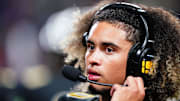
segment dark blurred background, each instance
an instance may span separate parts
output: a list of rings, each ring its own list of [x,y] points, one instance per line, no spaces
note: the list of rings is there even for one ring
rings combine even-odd
[[[59,92],[71,89],[71,88],[75,83],[62,77],[61,70],[64,64],[64,56],[59,48],[59,44],[67,35],[73,31],[72,22],[76,20],[74,16],[79,13],[82,13],[91,8],[92,5],[100,1],[101,0],[1,0],[0,3],[0,101],[51,101]],[[158,7],[162,7],[171,11],[175,13],[180,13],[180,0],[128,0],[130,1]]]

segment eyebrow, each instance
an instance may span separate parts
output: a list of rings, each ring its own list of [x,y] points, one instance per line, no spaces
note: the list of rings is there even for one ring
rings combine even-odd
[[[117,48],[121,48],[119,46],[113,43],[109,42],[102,42],[102,45],[105,46],[112,46]],[[94,42],[90,40],[86,40],[88,41],[86,42],[94,45]]]
[[[90,40],[86,40],[88,41],[85,43],[89,43],[94,45],[94,42]]]
[[[105,46],[112,46],[118,48],[119,48],[119,46],[113,43],[109,42],[103,42],[102,45]]]

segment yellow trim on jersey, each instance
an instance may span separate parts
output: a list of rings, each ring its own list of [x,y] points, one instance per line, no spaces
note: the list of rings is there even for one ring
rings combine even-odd
[[[66,95],[69,97],[82,99],[85,99],[95,97],[94,95],[85,93],[83,92],[71,92]]]

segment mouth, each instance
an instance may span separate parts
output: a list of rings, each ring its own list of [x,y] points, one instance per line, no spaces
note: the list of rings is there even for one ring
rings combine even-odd
[[[98,81],[100,78],[100,74],[95,71],[91,70],[88,70],[88,79],[94,81]]]

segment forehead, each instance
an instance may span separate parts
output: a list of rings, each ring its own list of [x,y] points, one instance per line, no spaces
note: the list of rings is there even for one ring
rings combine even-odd
[[[112,40],[116,41],[120,40],[118,41],[122,40],[126,40],[127,32],[121,27],[120,26],[122,25],[118,25],[118,27],[113,24],[111,24],[107,22],[103,22],[105,21],[101,22],[97,22],[92,26],[90,31],[89,34],[88,39],[94,39],[98,40],[103,39],[104,41],[107,40]]]

